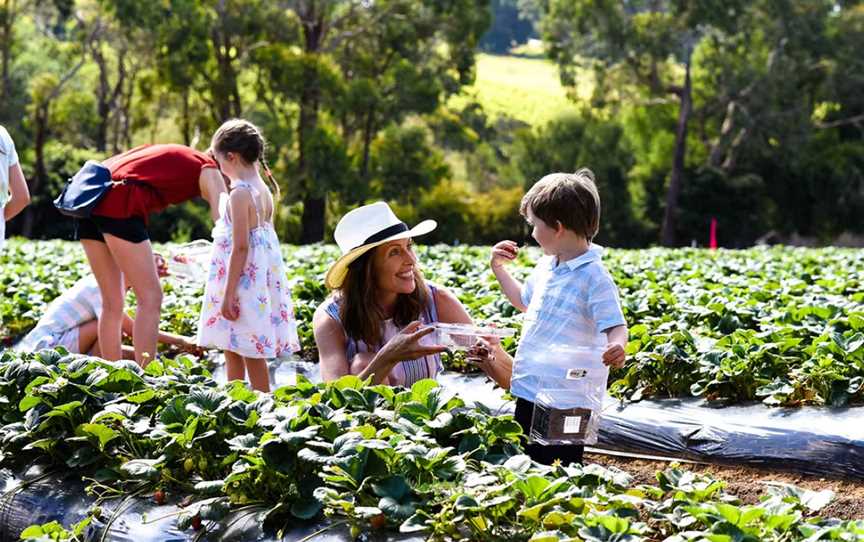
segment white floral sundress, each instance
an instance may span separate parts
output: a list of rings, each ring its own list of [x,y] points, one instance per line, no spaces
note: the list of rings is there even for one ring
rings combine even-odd
[[[250,230],[247,260],[238,284],[239,318],[231,322],[221,315],[221,306],[225,293],[232,243],[232,229],[228,206],[228,194],[220,196],[218,219],[213,229],[213,249],[198,328],[197,344],[203,347],[214,347],[234,352],[245,357],[260,358],[274,358],[300,350],[297,327],[279,243],[271,222],[262,220],[258,207],[258,191],[247,183],[240,182],[231,189],[246,189],[251,192],[258,220],[258,226]]]

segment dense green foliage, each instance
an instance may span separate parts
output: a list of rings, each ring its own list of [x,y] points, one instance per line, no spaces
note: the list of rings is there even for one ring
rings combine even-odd
[[[629,398],[700,396],[711,400],[737,402],[757,400],[773,405],[864,403],[864,255],[859,251],[836,249],[801,249],[777,248],[714,252],[695,249],[610,250],[604,261],[620,289],[623,309],[630,328],[629,362],[625,369],[612,374],[611,393]],[[55,242],[22,243],[13,240],[0,257],[0,336],[5,342],[31,328],[48,303],[87,270],[79,246]],[[481,247],[420,246],[420,261],[427,278],[452,290],[476,320],[520,328],[521,316],[505,299],[488,267],[488,249]],[[311,327],[314,310],[327,295],[322,276],[339,251],[332,245],[283,247],[305,359],[316,359]],[[195,333],[203,287],[167,280],[164,284],[163,328],[189,336]],[[539,252],[532,248],[521,255],[514,271],[517,276],[526,276]],[[468,371],[459,358],[448,356],[445,360],[450,367]],[[519,337],[506,339],[505,348],[514,353]]]
[[[796,232],[828,240],[846,230],[862,233],[861,213],[864,208],[864,133],[861,129],[864,100],[854,86],[861,84],[864,37],[864,3],[803,0],[799,2],[695,0],[644,2],[597,2],[590,0],[522,0],[537,12],[549,55],[560,65],[563,82],[577,87],[587,78],[595,83],[591,106],[624,128],[632,147],[634,164],[628,179],[648,196],[646,220],[660,226],[661,217],[671,219],[662,241],[687,245],[697,231],[704,232],[710,217],[718,217],[722,244],[744,247],[770,228],[783,233]],[[749,212],[739,208],[745,198]]]
[[[37,354],[0,354],[0,390],[7,401],[0,403],[0,449],[4,465],[45,457],[58,469],[74,469],[88,479],[93,504],[89,516],[67,531],[56,523],[30,527],[22,534],[24,539],[84,539],[94,516],[110,527],[111,519],[101,506],[127,495],[151,495],[156,502],[187,500],[176,521],[179,529],[207,529],[232,512],[255,516],[264,525],[281,533],[292,525],[324,515],[348,523],[354,536],[376,528],[424,535],[434,540],[618,540],[740,540],[745,541],[864,540],[864,524],[859,521],[842,521],[813,517],[832,497],[831,491],[812,492],[785,485],[770,486],[758,505],[745,505],[724,491],[724,483],[674,468],[658,473],[656,485],[634,485],[627,473],[594,465],[541,467],[521,453],[520,429],[511,416],[495,416],[481,406],[471,406],[430,380],[419,381],[410,390],[366,385],[351,375],[325,386],[312,384],[302,378],[265,396],[250,391],[240,382],[217,386],[202,367],[185,357],[153,362],[144,371],[132,362],[114,363],[47,350]]]
[[[84,150],[96,159],[141,143],[176,141],[204,148],[216,126],[232,117],[244,116],[262,126],[270,144],[269,157],[288,201],[303,204],[282,218],[285,233],[306,243],[324,239],[328,197],[337,207],[370,198],[393,197],[391,182],[403,173],[386,162],[397,157],[427,153],[428,130],[423,126],[407,127],[412,118],[434,115],[446,98],[472,79],[474,50],[491,17],[486,1],[421,2],[414,0],[345,0],[270,2],[255,0],[172,0],[164,2],[78,0],[71,2],[1,2],[0,15],[0,123],[7,125],[20,149],[35,202],[12,228],[29,236],[55,236],[59,232],[44,225],[59,221],[49,202],[58,189],[50,180],[75,171],[54,168],[58,141]],[[448,172],[439,159],[406,163],[423,182],[395,199],[415,194]],[[186,224],[182,231],[155,231],[156,238],[166,240],[200,227],[200,216],[179,208],[170,212]]]
[[[626,247],[658,243],[665,217],[673,218],[666,242],[706,244],[709,220],[717,218],[721,246],[742,247],[771,232],[784,239],[799,233],[814,242],[829,243],[845,232],[861,236],[864,207],[864,150],[861,49],[864,44],[864,6],[860,1],[720,2],[708,0],[615,3],[574,0],[461,0],[448,2],[332,0],[294,0],[275,4],[258,0],[173,0],[143,3],[126,0],[74,0],[31,2],[0,0],[0,119],[18,143],[34,202],[8,229],[37,238],[71,238],[72,224],[56,215],[49,201],[86,158],[98,158],[143,142],[182,142],[204,149],[214,128],[230,116],[244,116],[261,125],[270,144],[269,157],[285,197],[276,223],[282,240],[293,244],[328,239],[332,227],[347,208],[372,199],[391,199],[412,216],[446,212],[440,241],[476,243],[518,234],[517,193],[549,171],[597,168],[604,208],[601,230],[608,245]],[[171,208],[152,223],[156,241],[183,240],[204,236],[211,226],[201,206],[187,205]],[[474,62],[479,45],[501,51],[508,39],[523,40],[530,21],[536,22],[550,60],[487,55]]]

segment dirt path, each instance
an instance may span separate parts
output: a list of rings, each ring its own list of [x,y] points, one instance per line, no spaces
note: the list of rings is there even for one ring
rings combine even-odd
[[[833,517],[845,519],[864,519],[864,481],[852,481],[822,478],[814,476],[746,467],[694,464],[684,463],[682,467],[695,472],[706,474],[725,481],[727,493],[736,495],[744,502],[750,504],[758,502],[760,497],[766,493],[763,482],[774,481],[793,484],[797,486],[813,490],[829,489],[835,492],[835,499],[818,514],[824,517]],[[631,474],[635,483],[656,484],[655,473],[669,466],[670,462],[630,458],[592,453],[586,453],[584,461],[609,466],[614,466]]]

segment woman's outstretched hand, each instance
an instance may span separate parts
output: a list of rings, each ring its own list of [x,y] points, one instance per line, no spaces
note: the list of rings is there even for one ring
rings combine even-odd
[[[379,357],[394,365],[398,362],[420,358],[429,355],[433,355],[446,351],[446,347],[439,345],[424,345],[420,344],[420,340],[434,331],[434,326],[421,327],[420,321],[414,321],[409,324],[393,337],[383,346],[379,352]]]

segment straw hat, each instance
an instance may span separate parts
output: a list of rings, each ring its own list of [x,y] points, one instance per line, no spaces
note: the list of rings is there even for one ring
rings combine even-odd
[[[334,233],[335,240],[343,255],[331,266],[325,277],[325,283],[328,288],[335,289],[341,286],[347,273],[348,266],[367,251],[387,242],[395,240],[409,238],[429,233],[438,226],[435,220],[425,220],[410,229],[404,222],[400,221],[386,202],[377,202],[351,210],[345,214],[339,222]]]

